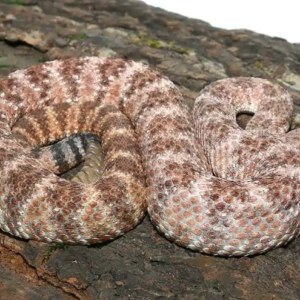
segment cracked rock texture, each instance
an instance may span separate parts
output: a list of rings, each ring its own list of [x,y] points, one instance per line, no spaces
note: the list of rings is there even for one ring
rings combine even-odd
[[[4,76],[13,71],[46,61],[61,58],[95,55],[103,57],[121,57],[144,62],[162,72],[177,84],[191,109],[199,91],[209,83],[222,78],[237,76],[252,76],[266,78],[287,88],[293,96],[296,116],[293,127],[298,126],[300,98],[300,44],[291,44],[280,38],[273,38],[246,30],[222,30],[202,21],[188,18],[146,5],[140,0],[0,0],[0,76]],[[300,296],[300,247],[299,238],[284,248],[280,248],[263,255],[250,258],[232,258],[228,259],[211,257],[180,248],[159,235],[146,217],[138,227],[121,238],[104,245],[62,247],[21,240],[0,232],[0,299],[60,300],[83,299],[152,299],[209,300],[228,299],[241,300],[248,299],[275,300],[279,299],[298,300]],[[249,117],[241,116],[239,120],[242,127]]]

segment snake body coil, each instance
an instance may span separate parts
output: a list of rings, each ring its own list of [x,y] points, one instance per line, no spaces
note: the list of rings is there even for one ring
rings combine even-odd
[[[4,231],[23,238],[43,241],[88,244],[110,240],[133,228],[142,218],[147,207],[152,222],[167,238],[185,247],[210,254],[228,256],[236,256],[257,254],[285,244],[299,234],[300,224],[299,200],[300,186],[299,172],[300,160],[300,136],[297,130],[287,133],[292,112],[292,100],[287,92],[264,79],[246,78],[225,79],[216,82],[203,89],[196,101],[192,117],[178,90],[171,81],[144,65],[119,59],[104,59],[91,57],[49,62],[13,73],[0,81],[0,228]],[[36,159],[31,151],[32,147],[44,145],[69,135],[81,132],[90,132],[99,136],[105,159],[103,173],[98,181],[87,185],[62,179],[54,174],[54,170],[41,159]],[[236,114],[247,110],[255,114],[244,131],[236,123]]]

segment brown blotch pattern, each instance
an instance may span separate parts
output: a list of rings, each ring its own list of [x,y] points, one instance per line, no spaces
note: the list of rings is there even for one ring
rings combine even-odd
[[[152,222],[167,238],[182,246],[214,255],[233,256],[251,255],[264,252],[284,244],[299,235],[300,225],[299,199],[300,195],[299,168],[300,158],[298,133],[286,133],[292,113],[292,100],[287,92],[265,80],[252,78],[235,78],[220,80],[204,88],[197,99],[192,117],[176,86],[169,79],[141,64],[117,59],[103,59],[92,57],[49,62],[10,74],[7,78],[0,79],[0,160],[1,172],[0,229],[16,236],[48,242],[65,242],[71,244],[89,244],[110,240],[132,229],[142,218],[147,208]],[[96,182],[88,184],[67,181],[53,174],[51,168],[37,159],[32,152],[32,147],[45,145],[72,133],[91,132],[99,137],[104,155],[103,175]],[[244,111],[252,112],[254,116],[243,131],[236,123],[236,115]]]

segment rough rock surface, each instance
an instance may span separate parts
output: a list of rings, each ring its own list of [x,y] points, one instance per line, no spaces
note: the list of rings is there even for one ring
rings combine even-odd
[[[142,1],[129,0],[0,0],[0,75],[4,76],[13,71],[48,60],[60,58],[94,55],[105,57],[121,57],[145,62],[165,74],[178,85],[190,106],[201,89],[211,82],[221,78],[236,76],[253,76],[266,78],[287,88],[293,96],[296,112],[300,111],[300,44],[291,44],[281,38],[273,38],[245,30],[229,31],[211,27],[208,23],[184,17],[145,5]],[[284,248],[277,249],[266,254],[250,258],[228,259],[210,257],[178,247],[159,235],[146,217],[138,227],[121,238],[104,245],[66,247],[21,240],[0,233],[0,299],[53,299],[67,300],[72,299],[204,299],[260,299],[264,300],[279,299],[297,300],[300,294],[300,247],[299,238]],[[241,116],[241,123],[245,122],[246,116]]]

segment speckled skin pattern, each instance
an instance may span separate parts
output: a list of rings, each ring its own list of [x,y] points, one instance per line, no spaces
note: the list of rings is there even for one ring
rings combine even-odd
[[[246,78],[226,79],[214,83],[203,89],[196,101],[192,116],[174,84],[158,73],[139,63],[91,57],[50,62],[13,73],[6,79],[0,79],[0,191],[0,228],[4,231],[23,238],[45,241],[88,244],[112,239],[134,227],[143,217],[147,202],[148,212],[153,223],[166,237],[180,245],[209,254],[227,256],[240,256],[261,253],[284,244],[298,236],[300,227],[299,206],[300,187],[299,174],[300,157],[299,152],[300,138],[297,130],[287,133],[292,112],[292,100],[287,92],[263,79]],[[41,162],[32,156],[31,148],[48,143],[68,135],[85,131],[97,134],[100,138],[105,158],[103,176],[94,183],[88,185],[68,181],[58,177]],[[35,110],[40,122],[30,121],[30,116],[25,123],[22,130],[11,131],[16,120]],[[236,114],[243,111],[256,113],[243,131],[236,123]]]

